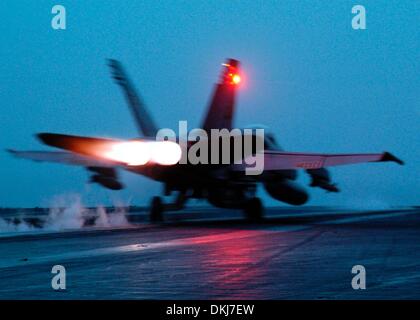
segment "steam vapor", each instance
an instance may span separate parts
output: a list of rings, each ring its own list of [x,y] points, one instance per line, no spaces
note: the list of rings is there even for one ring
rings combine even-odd
[[[88,208],[83,205],[80,195],[66,195],[56,197],[52,201],[48,214],[41,226],[35,226],[25,221],[22,216],[10,221],[0,218],[0,233],[15,233],[33,231],[59,231],[76,229],[80,229],[86,226],[102,228],[130,226],[126,216],[126,209],[122,206],[117,206],[109,213],[102,205],[95,208]]]

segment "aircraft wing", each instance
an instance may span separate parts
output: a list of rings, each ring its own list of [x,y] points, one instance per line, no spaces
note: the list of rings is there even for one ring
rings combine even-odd
[[[70,165],[89,167],[103,167],[107,168],[112,167],[116,167],[118,164],[112,161],[104,159],[95,159],[91,157],[81,155],[70,152],[52,151],[24,151],[6,150],[16,157],[20,158],[27,159],[39,162],[47,162],[60,163]]]
[[[393,161],[403,166],[404,162],[388,152],[367,154],[328,154],[306,153],[295,153],[265,150],[264,155],[264,171],[284,170],[293,169],[316,169],[333,166],[346,165],[370,162],[378,162]],[[241,171],[245,169],[246,165],[242,164],[234,165],[234,169]]]

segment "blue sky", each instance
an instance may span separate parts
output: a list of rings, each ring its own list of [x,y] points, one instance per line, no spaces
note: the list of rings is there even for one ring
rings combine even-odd
[[[0,2],[1,61],[0,70],[1,87],[0,148],[46,150],[33,136],[36,132],[53,132],[128,138],[136,137],[136,129],[118,87],[110,80],[105,58],[116,58],[124,63],[158,123],[163,127],[177,128],[178,120],[188,120],[190,126],[198,125],[208,102],[211,89],[218,76],[220,65],[226,57],[238,58],[242,63],[247,80],[238,100],[236,123],[238,127],[256,123],[266,124],[274,132],[283,148],[292,151],[347,152],[373,152],[389,150],[407,162],[403,168],[392,163],[358,165],[331,169],[333,176],[343,191],[339,194],[327,194],[320,190],[311,189],[311,204],[384,206],[418,204],[420,192],[419,154],[420,146],[420,58],[419,29],[420,5],[418,1],[367,0],[361,1],[154,1],[12,1]],[[54,196],[69,193],[80,193],[88,204],[107,204],[118,201],[142,204],[161,191],[161,186],[144,178],[125,173],[121,176],[128,187],[125,191],[115,193],[87,184],[88,176],[84,169],[50,164],[40,164],[14,159],[1,150],[0,155],[0,206],[29,206],[46,205]],[[351,7],[356,4],[366,5],[368,29],[356,31],[351,28]],[[59,31],[51,29],[51,7],[56,4],[65,5],[67,12],[67,29]],[[306,185],[309,179],[301,174],[300,181]],[[265,196],[266,204],[275,204]]]

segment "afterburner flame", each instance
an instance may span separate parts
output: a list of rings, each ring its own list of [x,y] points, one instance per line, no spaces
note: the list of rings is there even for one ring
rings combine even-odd
[[[157,142],[150,142],[151,150],[151,156],[152,154],[151,160],[156,163],[163,165],[172,165],[178,163],[181,158],[182,151],[180,146],[177,143],[169,141],[161,141]]]
[[[104,154],[105,157],[111,160],[124,163],[131,166],[143,165],[150,161],[151,155],[150,148],[146,142],[136,141],[129,141],[127,142],[120,142],[112,144],[109,151]]]
[[[157,163],[163,165],[171,165],[175,164],[180,160],[182,151],[180,147],[177,143],[169,141],[128,141],[124,142],[120,142],[114,143],[110,146],[109,150],[104,153],[104,157],[110,160],[123,163],[130,166],[139,166],[147,164],[149,162]]]

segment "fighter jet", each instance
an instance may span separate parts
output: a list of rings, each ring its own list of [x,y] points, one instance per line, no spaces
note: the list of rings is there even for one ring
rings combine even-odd
[[[311,178],[310,187],[318,187],[330,192],[339,192],[338,188],[332,181],[326,167],[360,163],[392,161],[402,165],[402,161],[388,152],[364,154],[332,154],[287,152],[283,151],[272,134],[266,131],[262,138],[262,148],[257,148],[257,135],[251,133],[254,138],[252,150],[241,155],[242,159],[233,158],[229,162],[215,165],[207,163],[179,163],[183,153],[190,151],[200,139],[185,142],[180,136],[174,140],[157,141],[156,137],[159,130],[120,62],[113,60],[108,60],[113,79],[121,87],[138,129],[140,136],[130,140],[107,139],[50,133],[43,133],[36,135],[45,144],[65,151],[21,151],[9,150],[14,156],[39,161],[54,162],[85,167],[90,175],[90,181],[112,190],[120,190],[125,187],[119,178],[118,171],[122,169],[141,175],[162,183],[165,197],[174,195],[174,201],[165,203],[160,196],[153,197],[150,208],[150,221],[162,221],[164,210],[181,210],[188,199],[205,199],[214,207],[242,209],[248,219],[257,220],[263,217],[263,206],[261,200],[256,195],[257,187],[261,184],[272,198],[293,205],[302,205],[308,201],[308,192],[296,182],[298,171],[303,169]],[[239,60],[229,59],[223,64],[220,77],[214,88],[206,114],[200,127],[202,132],[209,133],[215,129],[232,131],[236,96],[241,83],[241,72]],[[246,174],[247,166],[238,164],[247,157],[255,157],[257,153],[263,157],[263,171],[259,174]],[[184,141],[186,148],[179,147]]]

